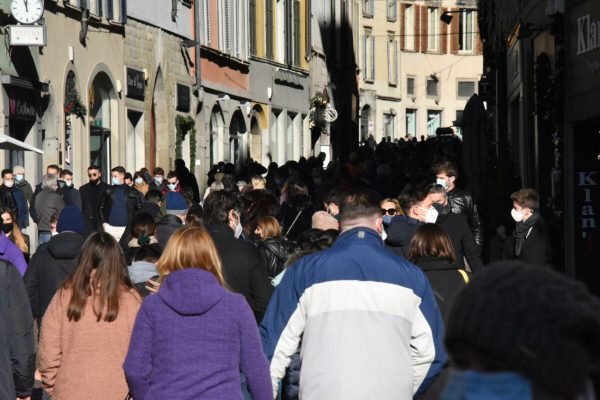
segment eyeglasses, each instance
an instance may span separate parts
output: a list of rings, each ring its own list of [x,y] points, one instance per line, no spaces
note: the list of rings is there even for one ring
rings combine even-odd
[[[99,174],[88,174],[89,179],[90,178],[99,176],[97,175]]]
[[[395,208],[392,208],[388,209],[381,209],[382,215],[389,215],[393,216],[396,215],[397,211]]]

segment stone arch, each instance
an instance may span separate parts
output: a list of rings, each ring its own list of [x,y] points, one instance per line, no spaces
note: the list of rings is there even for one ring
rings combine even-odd
[[[233,114],[229,126],[229,156],[230,162],[239,167],[243,164],[247,157],[248,152],[247,147],[248,143],[246,122],[242,113],[240,110],[236,110]]]
[[[89,165],[99,165],[104,180],[108,179],[113,157],[112,152],[114,137],[118,137],[119,125],[118,95],[110,75],[101,70],[93,76],[88,87],[88,112],[90,122],[89,133]]]

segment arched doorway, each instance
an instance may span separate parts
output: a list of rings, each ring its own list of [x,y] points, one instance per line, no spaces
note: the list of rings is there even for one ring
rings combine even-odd
[[[105,180],[108,180],[110,176],[111,160],[111,135],[114,123],[118,120],[117,101],[117,95],[110,79],[106,73],[100,72],[95,77],[89,89],[89,106],[91,121],[89,142],[90,160],[90,165],[95,165],[99,167]]]
[[[246,125],[241,111],[237,110],[233,115],[232,119],[229,126],[229,141],[230,161],[237,167],[241,166],[245,160],[245,154],[247,154],[244,148],[244,141],[246,130]]]
[[[262,163],[262,134],[258,120],[256,116],[252,116],[250,124],[251,128],[250,131],[251,135],[250,152],[250,157],[258,163]]]
[[[223,154],[222,150],[224,123],[224,121],[221,110],[219,106],[215,106],[212,110],[210,118],[209,129],[209,140],[210,162],[211,167],[219,162],[223,160]]]
[[[369,128],[369,124],[371,120],[371,107],[367,105],[365,105],[362,110],[360,120],[360,129],[361,141],[367,140],[370,133]]]

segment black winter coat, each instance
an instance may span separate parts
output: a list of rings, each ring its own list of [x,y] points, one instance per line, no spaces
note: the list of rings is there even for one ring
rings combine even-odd
[[[115,187],[112,186],[105,190],[99,203],[100,213],[100,223],[102,224],[109,221],[108,220],[110,216],[111,209],[115,194]],[[131,222],[137,213],[141,205],[138,191],[132,187],[126,186],[125,189],[125,196],[127,204],[127,209],[128,223]]]
[[[387,236],[385,243],[387,248],[403,258],[407,257],[410,246],[410,243],[415,232],[422,224],[419,220],[406,216],[397,216],[393,218],[391,223],[386,230]]]
[[[33,315],[36,319],[40,319],[44,314],[50,302],[58,289],[70,273],[75,269],[77,256],[82,247],[85,240],[82,235],[72,232],[64,232],[55,236],[47,243],[39,247],[36,252],[32,257],[29,266],[23,279],[25,281]]]
[[[206,226],[213,239],[222,262],[222,267],[225,281],[232,291],[244,295],[254,313],[258,324],[262,320],[273,290],[267,271],[265,261],[257,247],[249,242],[235,238],[233,230],[226,224]]]
[[[505,258],[512,259],[516,259],[530,264],[549,267],[552,265],[552,259],[551,244],[549,238],[548,228],[541,215],[531,229],[525,240],[520,257],[515,256],[515,241],[514,232],[507,240],[505,244],[504,251]]]
[[[483,268],[483,263],[480,257],[478,248],[476,244],[467,220],[465,216],[456,214],[451,211],[446,214],[439,214],[437,222],[449,235],[454,248],[458,266],[464,268],[464,261],[463,257],[465,257],[470,268],[474,273]]]
[[[99,184],[95,185],[88,183],[81,186],[79,190],[82,204],[82,211],[87,223],[88,233],[96,232],[101,230],[100,206],[100,202],[103,195],[110,187],[109,185],[101,181]]]
[[[266,263],[268,275],[272,279],[283,271],[285,263],[292,254],[296,251],[296,247],[294,243],[280,237],[271,237],[257,243],[257,245]]]
[[[17,269],[11,264],[5,261],[0,261],[0,399],[7,399],[14,400],[17,396],[26,397],[32,395],[34,383],[35,359],[33,328],[33,320],[26,290],[22,279]]]
[[[63,182],[61,187],[61,184],[59,180],[59,187],[56,192],[61,195],[66,206],[70,206],[69,205],[77,207],[82,212],[82,201],[80,191],[72,186],[66,186]]]
[[[420,260],[416,263],[425,273],[430,283],[443,319],[446,323],[450,308],[457,295],[467,284],[458,267],[452,264],[449,260],[445,260],[433,257],[427,257]]]
[[[286,200],[281,207],[279,219],[281,223],[283,235],[289,239],[294,240],[302,233],[312,228],[312,215],[314,214],[315,210],[310,198],[308,195],[297,195]]]
[[[14,216],[18,216],[18,209],[17,204],[12,194],[12,189],[0,184],[0,206],[8,208]]]
[[[472,199],[472,196],[464,190],[460,190],[455,188],[455,189],[447,193],[448,197],[448,200],[452,210],[455,214],[464,215],[467,217],[476,244],[481,248],[483,240],[483,235],[480,218],[478,214],[477,208]]]
[[[155,235],[157,239],[162,250],[164,250],[170,238],[176,230],[184,226],[181,220],[178,216],[172,215],[165,215],[156,225],[156,231]]]

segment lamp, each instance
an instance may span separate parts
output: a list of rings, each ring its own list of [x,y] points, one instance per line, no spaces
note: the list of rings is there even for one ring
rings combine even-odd
[[[200,42],[190,39],[185,39],[180,42],[180,45],[185,48],[191,48],[196,46],[201,43]]]
[[[448,13],[450,12],[446,11],[441,15],[440,20],[448,25],[450,25],[453,18],[453,16]]]

